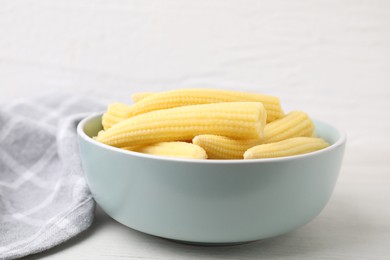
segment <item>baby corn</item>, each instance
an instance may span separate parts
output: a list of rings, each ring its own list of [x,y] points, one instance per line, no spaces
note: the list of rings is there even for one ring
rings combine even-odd
[[[243,159],[243,155],[245,151],[252,147],[261,143],[260,139],[233,139],[225,136],[213,135],[198,135],[193,139],[193,143],[200,146],[205,150],[207,154],[209,159]]]
[[[309,137],[313,136],[314,132],[314,124],[305,112],[299,111],[294,111],[289,113],[283,117],[270,123],[265,126],[264,131],[264,138],[263,143],[269,143],[276,142],[290,138],[295,137]]]
[[[204,149],[197,145],[191,143],[181,142],[176,142],[161,142],[144,146],[132,147],[126,148],[126,150],[129,150],[142,153],[161,156],[176,157],[182,158],[201,159],[207,159],[207,155]]]
[[[228,102],[222,103],[187,106],[178,107],[154,111],[129,118],[114,125],[106,131],[99,132],[98,136],[94,138],[100,142],[117,147],[122,147],[148,144],[167,141],[182,141],[189,140],[197,135],[208,134],[221,135],[238,139],[261,139],[263,136],[263,129],[266,122],[267,115],[262,103],[256,102]]]
[[[330,145],[326,141],[320,138],[310,137],[295,137],[278,142],[274,143],[264,144],[253,147],[247,150],[244,154],[244,159],[270,158],[278,157],[282,157],[295,155],[308,153],[313,152],[327,147]]]
[[[264,106],[267,113],[267,122],[273,121],[283,116],[284,115],[278,98],[273,96],[258,94],[224,90],[212,89],[181,89],[177,90],[151,94],[143,98],[133,105],[131,116],[135,116],[141,114],[152,111],[157,110],[190,105],[226,102],[242,102],[246,101],[251,102],[261,102]],[[136,95],[134,99],[138,99]]]
[[[107,111],[103,114],[102,119],[102,125],[104,130],[106,130],[113,126],[114,124],[118,123],[123,120],[126,119],[131,111],[131,106],[125,104],[119,103],[114,103],[109,105]]]

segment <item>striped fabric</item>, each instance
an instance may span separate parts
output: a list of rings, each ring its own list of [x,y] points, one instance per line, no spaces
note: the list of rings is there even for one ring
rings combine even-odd
[[[76,135],[76,125],[81,118],[92,112],[104,110],[104,104],[86,97],[74,96],[63,94],[51,94],[44,96],[20,100],[11,104],[0,106],[0,259],[13,259],[48,249],[71,238],[89,227],[93,220],[94,202],[84,179],[78,153],[78,145]]]

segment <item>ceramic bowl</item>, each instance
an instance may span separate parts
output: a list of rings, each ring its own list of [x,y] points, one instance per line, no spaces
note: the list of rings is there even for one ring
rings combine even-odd
[[[316,134],[332,144],[328,148],[308,154],[279,158],[247,160],[200,160],[182,159],[154,156],[123,150],[100,143],[91,138],[101,129],[101,114],[89,116],[80,122],[77,129],[80,145],[82,162],[90,189],[95,200],[109,216],[128,227],[152,235],[189,243],[208,244],[227,244],[248,242],[280,235],[293,230],[307,223],[318,215],[330,199],[341,167],[346,140],[346,136],[344,132],[327,123],[315,120]]]

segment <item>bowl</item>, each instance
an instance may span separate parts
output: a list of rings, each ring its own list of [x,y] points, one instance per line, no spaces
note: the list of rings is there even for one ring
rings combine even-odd
[[[95,200],[109,216],[128,227],[152,235],[183,242],[210,245],[243,243],[268,238],[289,232],[307,223],[317,216],[329,201],[341,167],[346,140],[346,136],[344,132],[327,123],[313,119],[316,129],[316,134],[332,144],[323,150],[301,155],[280,158],[245,160],[202,160],[171,158],[144,154],[123,150],[100,143],[92,139],[102,128],[100,114],[87,117],[80,122],[77,129],[80,145],[81,159],[85,172],[88,185]]]

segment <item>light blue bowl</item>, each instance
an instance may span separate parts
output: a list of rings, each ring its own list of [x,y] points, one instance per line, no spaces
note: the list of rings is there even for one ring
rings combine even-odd
[[[192,243],[217,244],[242,243],[271,237],[286,233],[307,223],[319,214],[329,200],[335,185],[342,162],[346,139],[345,133],[326,123],[315,120],[316,134],[332,144],[329,148],[307,154],[280,158],[248,160],[200,160],[180,159],[154,156],[123,150],[102,144],[92,139],[102,127],[101,114],[91,116],[81,121],[77,128],[80,144],[82,162],[90,189],[95,200],[107,214],[124,225],[151,235]]]

